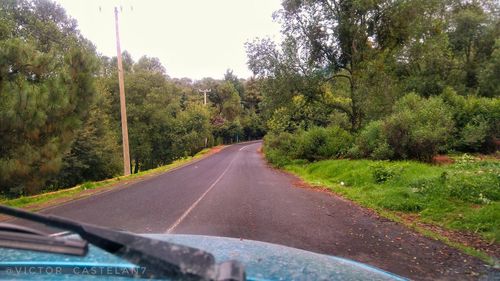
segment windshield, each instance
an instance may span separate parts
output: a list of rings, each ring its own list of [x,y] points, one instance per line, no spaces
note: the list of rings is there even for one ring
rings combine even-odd
[[[117,1],[27,0],[1,0],[0,13],[0,210],[0,278],[53,278],[55,273],[28,272],[31,267],[65,268],[58,278],[80,278],[72,269],[111,269],[112,275],[88,273],[89,278],[155,278],[244,279],[281,280],[361,279],[470,280],[498,278],[500,249],[500,3],[489,0],[407,0],[399,1],[309,0]],[[114,269],[126,269],[125,274],[115,274]],[[15,266],[20,266],[19,272],[6,272]],[[143,275],[135,271],[141,268],[149,268]]]

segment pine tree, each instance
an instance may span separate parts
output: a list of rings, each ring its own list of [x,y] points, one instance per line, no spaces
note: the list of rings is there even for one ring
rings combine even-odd
[[[0,28],[0,190],[5,193],[30,194],[38,192],[44,185],[46,181],[61,169],[63,156],[69,150],[74,139],[76,129],[80,127],[94,98],[93,76],[97,70],[95,52],[91,44],[79,35],[75,22],[67,17],[64,10],[56,4],[43,0],[34,1],[4,1],[0,10],[1,23]]]

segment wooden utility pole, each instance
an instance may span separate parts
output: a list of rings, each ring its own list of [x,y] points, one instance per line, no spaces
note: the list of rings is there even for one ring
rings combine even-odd
[[[122,62],[122,57],[120,43],[119,32],[118,11],[117,7],[114,8],[115,16],[116,35],[117,55],[118,76],[119,82],[120,100],[121,120],[122,130],[123,156],[124,174],[125,176],[130,175],[130,157],[129,152],[128,129],[127,121],[126,104],[124,84],[124,78]]]
[[[206,107],[207,103],[207,93],[210,93],[211,91],[211,89],[207,89],[201,90],[200,89],[198,90],[199,92],[204,94],[204,104]],[[208,144],[208,140],[206,137],[205,139],[205,146],[206,148]]]
[[[203,90],[199,90],[200,93],[204,93],[204,105],[208,104],[207,103],[207,93],[210,93],[211,91],[211,89],[205,89]]]

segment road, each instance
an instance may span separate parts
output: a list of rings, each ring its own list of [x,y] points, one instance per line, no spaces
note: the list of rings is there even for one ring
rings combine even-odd
[[[398,224],[379,217],[355,204],[329,193],[295,186],[297,178],[269,167],[259,152],[260,141],[229,146],[218,153],[182,168],[117,188],[111,191],[41,211],[85,222],[142,233],[174,233],[224,236],[263,241],[344,257],[367,263],[412,279],[425,280],[440,280],[477,279],[474,273],[485,272],[486,268],[479,260],[463,254],[441,243],[424,237]]]

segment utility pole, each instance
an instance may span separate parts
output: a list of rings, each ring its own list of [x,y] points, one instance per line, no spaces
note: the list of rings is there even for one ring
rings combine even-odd
[[[204,94],[204,106],[208,105],[207,104],[207,93],[210,93],[211,91],[211,89],[206,89],[202,90],[200,89],[198,90],[199,92]],[[205,137],[205,147],[207,147],[208,141],[207,137],[206,139]]]
[[[207,103],[207,93],[210,93],[211,91],[211,89],[205,89],[203,90],[197,90],[201,93],[204,93],[204,105],[208,104]]]
[[[118,10],[117,6],[114,8],[115,18],[116,36],[117,54],[118,76],[119,80],[120,102],[122,133],[123,158],[124,172],[124,176],[130,175],[130,157],[129,152],[128,129],[127,120],[126,105],[124,83],[124,78],[122,61],[122,57],[120,45],[119,31]]]

